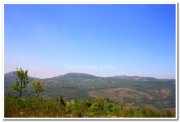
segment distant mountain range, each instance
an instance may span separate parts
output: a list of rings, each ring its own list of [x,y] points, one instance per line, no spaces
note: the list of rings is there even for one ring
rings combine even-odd
[[[34,93],[32,85],[32,82],[36,80],[41,80],[46,82],[46,89],[44,93],[43,93],[46,98],[55,98],[59,96],[65,96],[68,100],[77,98],[79,99],[88,98],[94,98],[98,97],[109,98],[115,101],[120,102],[128,106],[138,106],[145,105],[150,106],[154,108],[158,108],[159,110],[169,108],[175,108],[175,79],[159,79],[151,77],[129,76],[124,75],[120,76],[108,77],[100,77],[88,74],[80,73],[67,73],[69,74],[62,75],[55,77],[43,79],[31,77],[29,78],[33,79],[31,83],[30,82],[27,89],[25,92],[25,96],[33,95]],[[5,94],[11,94],[16,95],[15,91],[11,90],[11,84],[15,82],[17,76],[12,72],[6,73],[4,78],[5,82]]]

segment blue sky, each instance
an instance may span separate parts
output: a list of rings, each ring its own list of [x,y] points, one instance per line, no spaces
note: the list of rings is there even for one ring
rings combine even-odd
[[[145,76],[150,76],[160,78],[175,78],[175,49],[176,45],[175,34],[175,5],[162,4],[156,5],[140,5],[136,4],[132,5],[92,5],[87,5],[5,5],[4,23],[5,41],[5,73],[12,71],[18,68],[28,69],[31,76],[43,78],[51,77],[64,74],[70,72],[82,72],[100,76],[134,75]],[[80,69],[66,68],[76,66],[94,67],[93,66],[99,67],[95,69],[86,68]],[[100,67],[107,67],[109,66],[113,68],[99,68]]]

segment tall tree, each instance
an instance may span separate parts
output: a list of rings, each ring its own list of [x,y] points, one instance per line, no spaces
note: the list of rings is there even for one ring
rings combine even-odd
[[[17,68],[15,72],[16,77],[17,75],[16,81],[12,86],[12,88],[18,92],[19,94],[20,99],[22,97],[22,93],[25,88],[26,88],[28,83],[29,83],[30,79],[28,77],[28,70],[25,70],[25,71],[20,68],[20,69]]]

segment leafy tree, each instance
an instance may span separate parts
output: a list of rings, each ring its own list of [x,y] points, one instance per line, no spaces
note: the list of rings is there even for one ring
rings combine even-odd
[[[104,100],[100,98],[97,98],[92,104],[89,109],[89,115],[92,116],[101,116],[104,112],[103,113],[104,107]]]
[[[20,99],[22,97],[22,93],[25,88],[26,88],[28,83],[29,83],[30,79],[28,77],[28,70],[25,70],[25,71],[20,68],[20,69],[17,68],[15,73],[13,73],[17,76],[16,81],[12,86],[12,88],[18,92],[19,94]]]
[[[38,96],[41,91],[42,93],[45,89],[45,82],[41,81],[34,81],[32,84],[37,95]]]

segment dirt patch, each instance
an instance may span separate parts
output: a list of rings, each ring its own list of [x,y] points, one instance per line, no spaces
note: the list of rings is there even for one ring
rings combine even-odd
[[[166,88],[160,90],[161,94],[165,96],[169,96],[171,94],[170,89]]]
[[[135,90],[127,88],[107,88],[109,89],[104,89],[96,90],[88,91],[89,96],[94,97],[102,97],[109,98],[115,100],[120,100],[124,98],[136,99],[139,98],[144,97],[150,100],[154,99],[153,98],[152,96],[146,93],[145,93]]]
[[[152,89],[147,89],[147,93],[150,93],[152,96],[152,94],[158,96],[163,96],[167,97],[170,96],[171,92],[169,88],[163,88],[159,90],[154,88],[150,88]]]

